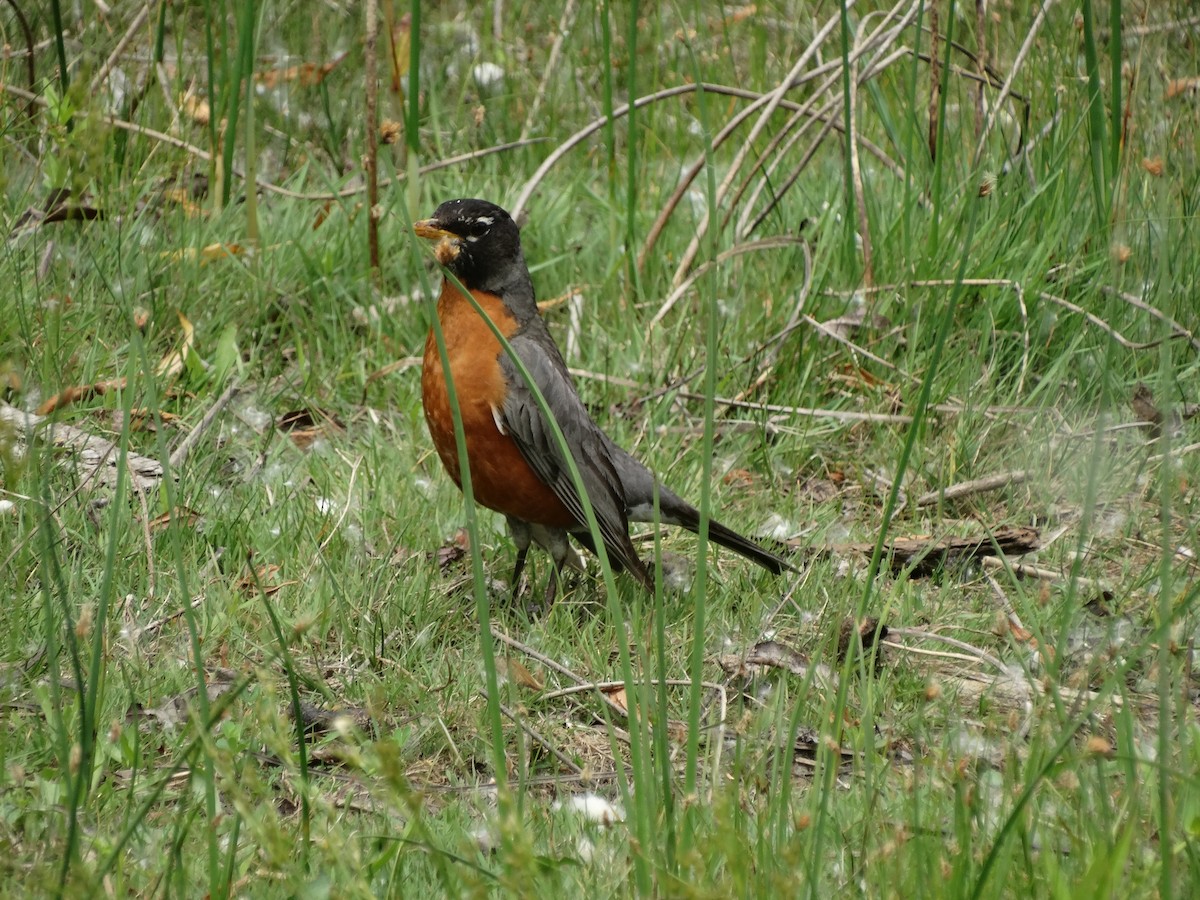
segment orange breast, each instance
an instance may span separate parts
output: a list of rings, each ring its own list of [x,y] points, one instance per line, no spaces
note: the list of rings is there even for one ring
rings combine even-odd
[[[447,281],[438,300],[437,312],[446,343],[451,373],[463,421],[473,489],[476,500],[486,507],[527,522],[557,527],[572,527],[577,522],[550,488],[542,482],[526,462],[512,439],[499,431],[492,409],[503,409],[507,391],[505,376],[500,364],[502,347],[488,326],[458,291]],[[432,328],[426,340],[422,372],[423,408],[433,443],[448,473],[461,489],[462,480],[446,381]],[[497,297],[481,292],[471,292],[506,338],[516,331],[517,324]]]

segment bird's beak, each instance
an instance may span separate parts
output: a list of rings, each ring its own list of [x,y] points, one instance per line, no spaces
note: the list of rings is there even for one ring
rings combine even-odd
[[[439,240],[445,238],[455,238],[454,234],[440,227],[436,219],[426,219],[414,222],[413,227],[415,234],[420,237],[431,240]]]

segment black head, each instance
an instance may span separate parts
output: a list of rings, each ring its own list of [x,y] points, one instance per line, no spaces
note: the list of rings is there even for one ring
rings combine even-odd
[[[521,248],[518,228],[509,213],[495,204],[480,199],[456,199],[442,203],[431,218],[413,223],[417,236],[437,241],[435,252],[439,262],[470,290],[481,290],[496,294],[516,308],[533,305],[533,290]]]

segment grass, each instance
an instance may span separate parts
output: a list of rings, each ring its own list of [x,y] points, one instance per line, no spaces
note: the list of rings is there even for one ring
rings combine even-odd
[[[499,25],[470,5],[414,8],[406,40],[398,4],[380,6],[380,116],[401,124],[399,141],[381,146],[383,268],[369,267],[365,194],[320,196],[363,184],[362,21],[334,7],[263,3],[257,14],[218,1],[153,10],[97,90],[86,89],[130,24],[119,17],[33,22],[39,107],[27,114],[24,58],[0,57],[6,241],[0,257],[0,391],[11,408],[32,410],[71,387],[105,385],[59,402],[49,418],[116,443],[112,482],[99,483],[79,454],[0,422],[0,759],[0,866],[12,894],[407,895],[418,893],[951,896],[1186,895],[1199,876],[1196,698],[1196,313],[1197,105],[1165,80],[1196,70],[1195,28],[1150,5],[1053,6],[1022,57],[1038,6],[995,4],[983,24],[994,101],[1011,72],[1011,93],[980,140],[974,7],[927,6],[771,3],[570,9],[536,0],[504,3]],[[644,597],[626,577],[584,579],[540,617],[507,600],[513,550],[496,516],[469,512],[432,453],[420,410],[417,366],[439,277],[408,225],[450,196],[483,196],[511,207],[554,149],[593,121],[602,125],[540,176],[525,206],[524,247],[547,316],[597,420],[676,489],[737,530],[790,537],[803,573],[777,579],[673,531],[642,544],[692,585]],[[897,537],[985,536],[1006,525],[1037,528],[1049,581],[958,562],[920,578],[893,571],[886,550]],[[660,98],[620,118],[622,104],[690,81],[772,92],[821,32],[820,49],[775,111],[722,132],[752,100],[711,91]],[[897,631],[878,669],[836,648],[843,620],[871,616]],[[748,239],[801,237],[713,263],[651,328],[676,283]],[[544,79],[532,143],[417,174],[440,159],[517,140]],[[920,494],[1019,469],[1000,489],[917,505]],[[737,661],[765,640],[803,655],[746,671]],[[619,805],[624,819],[608,826],[579,811],[585,789]],[[685,171],[701,161],[641,267],[637,261]],[[133,489],[141,457],[170,465],[146,493]],[[578,684],[623,682],[624,692],[557,693]],[[549,562],[537,557],[531,584],[540,592]],[[211,154],[211,162],[145,128]],[[1132,424],[1157,411],[1158,430]]]

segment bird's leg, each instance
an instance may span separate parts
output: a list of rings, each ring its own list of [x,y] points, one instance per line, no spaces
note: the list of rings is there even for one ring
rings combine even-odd
[[[511,592],[514,599],[519,592],[521,575],[527,558],[529,548],[527,546],[518,548],[513,572],[511,578]]]
[[[520,586],[520,580],[532,541],[532,530],[529,524],[511,517],[507,517],[507,522],[510,534],[517,548],[516,560],[511,580],[511,590],[513,599],[517,596]]]
[[[571,564],[573,558],[578,565],[578,558],[575,554],[570,544],[568,534],[565,530],[554,528],[544,530],[544,534],[540,535],[539,540],[544,540],[553,561],[553,569],[545,593],[545,604],[547,611],[552,607],[563,578],[564,567]]]
[[[556,598],[559,582],[562,576],[559,566],[555,564],[552,569],[544,592],[544,610],[547,611],[552,607]]]

